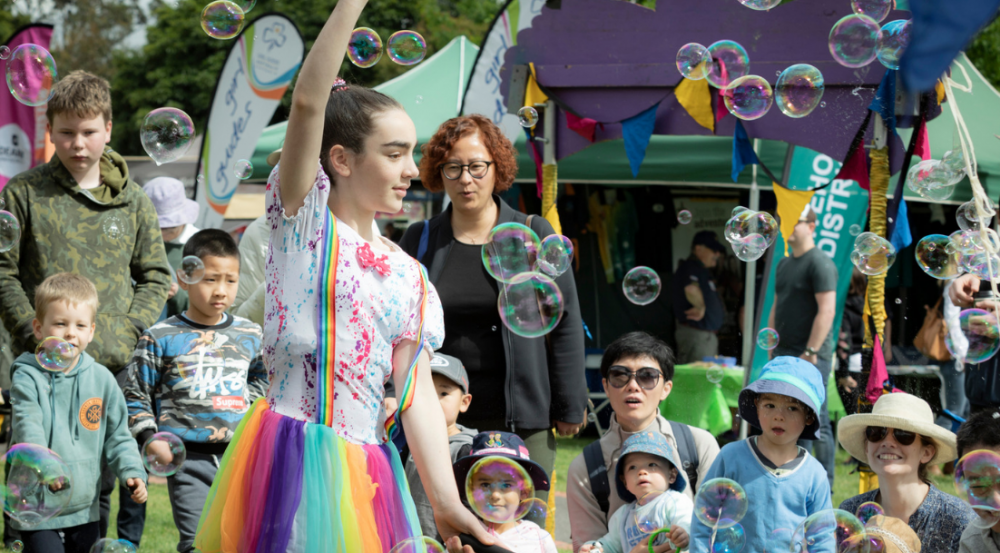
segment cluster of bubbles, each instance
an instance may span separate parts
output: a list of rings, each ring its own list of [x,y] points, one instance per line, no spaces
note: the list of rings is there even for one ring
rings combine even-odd
[[[497,226],[491,231],[482,249],[482,259],[487,272],[501,284],[498,307],[502,321],[511,331],[521,336],[530,337],[543,336],[555,328],[564,313],[564,299],[560,289],[553,279],[569,269],[573,255],[572,241],[563,235],[551,235],[540,241],[537,234],[525,225],[517,223],[506,223]]]
[[[441,543],[432,538],[420,536],[418,537],[409,538],[398,543],[388,552],[390,553],[443,553],[447,550]]]
[[[739,483],[725,478],[716,478],[703,483],[694,500],[694,515],[705,525],[713,529],[711,544],[711,551],[721,553],[739,553],[745,544],[745,533],[740,523],[748,510],[748,499],[745,491]]]
[[[190,116],[180,109],[168,107],[154,109],[146,116],[140,129],[140,139],[143,147],[149,156],[158,166],[175,161],[185,155],[191,146],[195,137],[195,126]]]
[[[6,211],[0,210],[0,253],[6,252],[19,242],[21,232],[19,223],[13,214]]]
[[[627,300],[636,305],[647,305],[656,300],[660,293],[662,288],[662,282],[655,270],[641,265],[630,270],[625,276],[622,282],[623,292]]]
[[[228,40],[236,37],[242,29],[245,22],[246,12],[241,3],[227,0],[216,0],[206,5],[201,14],[201,26],[204,32],[213,38],[221,40]],[[247,2],[252,8],[255,1]]]
[[[23,443],[12,446],[3,457],[4,469],[7,473],[6,481],[3,488],[4,504],[4,513],[28,527],[34,527],[58,515],[70,503],[73,493],[70,471],[66,463],[53,451],[38,445]]]
[[[488,456],[480,459],[473,464],[466,477],[465,486],[466,495],[471,509],[484,521],[497,524],[510,522],[527,517],[546,516],[545,502],[534,497],[535,488],[531,476],[521,464],[510,458],[498,456]],[[514,502],[503,496],[513,492],[517,497]]]
[[[772,215],[766,212],[753,211],[744,207],[739,206],[733,209],[731,218],[727,222],[724,233],[736,256],[743,261],[747,262],[759,259],[774,242],[778,234],[778,224]]]
[[[90,548],[89,553],[136,553],[137,547],[129,541],[124,539],[103,538],[99,540]]]
[[[888,240],[872,232],[863,232],[855,238],[854,248],[850,256],[851,261],[858,270],[867,276],[882,275],[889,270],[896,258],[896,249]]]
[[[362,68],[369,68],[377,64],[386,48],[381,38],[375,30],[365,27],[359,27],[353,31],[348,44],[347,54],[351,62],[355,65]],[[407,30],[395,32],[390,36],[387,44],[389,59],[400,65],[409,66],[420,63],[426,55],[427,48],[425,39],[418,32]]]
[[[189,285],[199,283],[204,276],[205,270],[203,262],[198,256],[190,255],[183,258],[181,265],[177,271],[179,280]]]
[[[780,339],[779,333],[774,328],[767,327],[760,330],[757,335],[757,346],[768,351],[772,350],[778,346]]]
[[[143,446],[142,451],[142,461],[144,466],[151,475],[166,477],[174,475],[186,459],[186,450],[182,440],[177,435],[170,432],[158,432],[149,438]]]
[[[942,160],[929,159],[920,161],[909,169],[906,176],[906,183],[910,190],[929,200],[938,201],[948,199],[954,191],[957,185],[964,177],[966,173],[963,155],[961,149],[955,149],[946,153]]]
[[[253,172],[253,165],[249,160],[243,159],[238,159],[234,165],[234,174],[238,179],[243,180],[250,178]]]
[[[987,310],[976,308],[968,308],[959,313],[959,324],[962,335],[954,336],[952,332],[945,335],[945,345],[955,358],[961,357],[963,349],[965,353],[964,358],[966,362],[974,364],[983,362],[993,357],[1000,348],[1000,325],[995,314]]]
[[[35,355],[36,360],[43,369],[54,372],[62,372],[69,369],[75,358],[75,347],[71,344],[59,338],[50,336],[44,339],[36,346]]]
[[[30,106],[41,106],[47,103],[51,95],[53,87],[58,79],[57,67],[54,59],[47,49],[35,44],[27,43],[16,47],[10,54],[6,60],[6,80],[8,89],[14,98],[23,104]]]
[[[856,68],[866,66],[877,58],[885,67],[895,70],[899,69],[899,61],[909,43],[911,31],[911,24],[909,20],[893,20],[879,27],[879,22],[887,16],[892,6],[891,0],[856,0],[851,3],[855,13],[842,18],[832,27],[828,37],[828,48],[834,60],[845,67]]]
[[[976,450],[966,454],[956,463],[954,477],[958,489],[979,517],[971,522],[978,528],[990,528],[1000,521],[1000,486],[1000,455],[990,450]]]
[[[535,126],[539,120],[539,115],[536,109],[530,106],[524,106],[518,110],[517,114],[520,125],[525,128],[530,128]]]

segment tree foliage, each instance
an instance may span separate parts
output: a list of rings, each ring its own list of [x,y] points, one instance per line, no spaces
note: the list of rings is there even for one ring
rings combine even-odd
[[[167,106],[180,108],[191,116],[199,130],[204,129],[209,113],[215,81],[234,42],[212,39],[200,28],[200,14],[205,5],[205,0],[178,0],[174,5],[158,0],[152,5],[152,21],[147,30],[147,44],[139,51],[116,51],[113,60],[114,73],[112,82],[115,125],[112,144],[118,151],[128,154],[142,154],[137,132],[144,117],[152,109]],[[499,6],[496,0],[371,0],[357,25],[373,28],[385,42],[394,31],[410,28],[421,33],[428,42],[428,57],[454,38],[463,34],[476,41],[481,39]],[[335,0],[292,1],[288,0],[258,0],[246,19],[251,21],[267,13],[278,12],[288,16],[299,28],[308,51],[334,7]],[[350,82],[373,86],[392,78],[410,69],[393,63],[384,57],[374,68],[361,69],[345,61],[340,74]],[[271,122],[286,120],[290,94],[286,94]]]
[[[14,0],[0,0],[0,39],[1,43],[6,43],[18,29],[31,23],[31,17],[26,14],[15,13],[14,8]]]
[[[989,82],[996,88],[1000,89],[1000,18],[997,18],[983,29],[976,37],[966,51],[970,60]]]

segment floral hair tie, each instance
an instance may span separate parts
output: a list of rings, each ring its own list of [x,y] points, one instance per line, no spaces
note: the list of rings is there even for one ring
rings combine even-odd
[[[347,90],[349,86],[343,78],[338,77],[335,81],[331,89],[331,93]]]

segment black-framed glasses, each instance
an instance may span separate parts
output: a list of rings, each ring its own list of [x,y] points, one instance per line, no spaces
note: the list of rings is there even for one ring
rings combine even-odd
[[[489,167],[495,162],[489,161],[477,161],[469,164],[447,163],[441,165],[440,168],[443,176],[450,180],[456,180],[460,178],[463,172],[467,169],[472,177],[478,179],[485,177],[489,170]]]
[[[914,443],[917,436],[915,432],[879,426],[867,426],[865,432],[867,440],[872,443],[878,443],[885,439],[891,432],[898,443],[903,446],[908,446]]]
[[[650,367],[644,367],[634,372],[623,366],[613,366],[608,369],[607,379],[611,386],[615,388],[624,388],[634,378],[639,386],[644,389],[649,390],[655,388],[662,374],[660,370]]]

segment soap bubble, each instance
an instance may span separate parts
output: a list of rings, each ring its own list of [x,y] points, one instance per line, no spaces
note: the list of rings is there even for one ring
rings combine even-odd
[[[471,510],[486,522],[503,523],[515,520],[522,501],[534,495],[534,484],[526,469],[513,459],[497,456],[488,456],[480,459],[473,464],[466,477],[465,486],[466,494]]]
[[[205,268],[202,260],[198,257],[190,254],[182,259],[181,267],[178,270],[178,278],[183,282],[190,285],[195,284],[201,281],[205,272]]]
[[[253,172],[253,167],[251,161],[244,159],[239,159],[234,165],[234,173],[237,178],[243,180],[250,178]]]
[[[633,514],[634,519],[637,529],[644,534],[652,534],[669,526],[674,513],[675,503],[673,499],[669,494],[658,492],[650,492],[638,499]]]
[[[765,238],[759,234],[751,234],[744,239],[730,243],[736,257],[745,262],[755,261],[764,255],[768,246]]]
[[[961,273],[961,254],[952,247],[949,253],[950,237],[939,234],[932,234],[922,238],[915,247],[915,256],[917,263],[925,273],[936,279],[947,280],[958,277]]]
[[[962,493],[964,498],[979,516],[977,520],[972,521],[977,527],[984,528],[993,526],[1000,517],[1000,455],[990,450],[976,450],[966,454],[956,463],[954,475],[957,489]]]
[[[810,64],[796,64],[785,69],[780,75],[774,88],[775,97],[777,105],[782,112],[789,117],[800,118],[808,115],[819,105],[825,90],[824,78],[820,70]]]
[[[7,60],[10,56],[11,52],[10,48],[5,45],[0,45],[0,60]]]
[[[744,529],[740,523],[735,523],[730,526],[718,529],[714,534],[712,541],[712,553],[740,553],[743,549],[746,543],[746,538]]]
[[[877,36],[877,43],[876,50],[879,61],[889,69],[898,70],[900,61],[910,41],[911,25],[910,20],[894,20],[882,26]]]
[[[380,60],[383,50],[383,43],[377,32],[370,28],[364,27],[360,27],[353,30],[349,41],[347,51],[350,61],[355,65],[362,68],[369,68],[373,66]]]
[[[884,515],[884,510],[877,502],[865,502],[858,507],[855,514],[858,519],[863,525],[867,525],[871,518],[880,515]]]
[[[498,302],[499,313],[503,324],[517,335],[531,338],[542,336],[552,331],[561,319],[564,312],[564,301],[560,289],[550,277],[537,271],[517,274],[504,285],[499,295]]]
[[[686,78],[693,80],[700,80],[705,78],[708,73],[712,59],[708,49],[704,46],[698,43],[688,43],[681,47],[678,52],[676,58],[676,65],[680,73]]]
[[[778,346],[780,339],[779,333],[773,328],[768,327],[760,330],[757,335],[757,346],[768,351],[772,350]]]
[[[739,0],[741,4],[752,9],[762,11],[770,10],[772,8],[780,4],[783,0]]]
[[[540,248],[540,241],[536,233],[526,226],[519,223],[505,223],[496,226],[492,229],[482,250],[482,257],[484,265],[491,276],[501,282],[510,282],[513,277],[520,274],[533,271]]]
[[[227,0],[216,0],[206,5],[201,14],[201,28],[212,38],[223,40],[235,38],[242,29],[245,19],[245,13],[237,3]]]
[[[149,473],[156,476],[167,477],[176,473],[186,459],[186,450],[182,440],[176,434],[169,432],[158,432],[149,438],[142,447],[143,454],[142,459],[143,464]]]
[[[129,541],[122,539],[102,538],[96,542],[91,546],[90,553],[136,553],[136,547]]]
[[[962,335],[969,344],[964,358],[966,363],[977,364],[992,358],[1000,348],[1000,326],[997,321],[997,316],[986,310],[975,308],[970,308],[959,312],[959,323]],[[954,343],[951,333],[946,333],[945,338],[945,345],[955,358],[960,357],[961,352],[958,344]]]
[[[724,379],[725,373],[723,367],[716,365],[711,365],[706,371],[706,379],[711,383],[715,384],[719,384]]]
[[[849,228],[849,235],[857,237],[863,230],[860,224],[852,224]]]
[[[893,0],[851,0],[852,8],[855,14],[865,15],[873,19],[879,23],[886,18],[890,12],[894,4]]]
[[[875,59],[879,33],[880,28],[877,21],[866,15],[851,14],[842,18],[832,27],[828,39],[829,50],[835,61],[846,67],[855,68],[867,65]]]
[[[895,300],[895,304],[898,305],[899,305],[903,302],[902,301],[900,298],[896,298]]]
[[[534,107],[526,106],[519,109],[518,114],[519,122],[522,127],[528,128],[533,127],[538,123],[539,117],[537,110]]]
[[[806,553],[830,552],[843,553],[854,551],[865,552],[864,542],[867,538],[865,527],[855,515],[839,509],[830,509],[814,513],[801,522],[793,533],[791,550]]]
[[[745,49],[738,43],[728,40],[720,40],[707,47],[712,60],[709,66],[709,71],[706,77],[710,84],[717,88],[724,89],[735,80],[749,74],[749,58]]]
[[[780,528],[773,531],[766,539],[763,553],[789,553],[791,549],[793,530],[786,528]]]
[[[909,189],[925,198],[937,201],[947,199],[955,190],[955,184],[961,180],[961,175],[957,175],[946,167],[938,160],[929,159],[920,161],[908,170],[906,178],[906,183]]]
[[[573,257],[573,246],[572,241],[567,237],[562,235],[554,234],[548,236],[542,240],[537,260],[539,269],[549,276],[556,277],[562,274],[568,270],[571,264]]]
[[[976,276],[984,280],[989,280],[997,275],[1000,275],[1000,257],[994,254],[984,252],[963,256],[962,261],[962,266],[965,271]]]
[[[546,502],[539,498],[532,497],[521,501],[518,508],[515,518],[519,520],[525,518],[532,520],[546,520],[548,511]]]
[[[753,211],[742,207],[738,207],[732,212],[732,216],[727,222],[724,235],[730,243],[735,244],[755,234],[763,237],[766,243],[766,247],[773,245],[778,233],[778,223],[770,213]]]
[[[981,227],[981,222],[975,200],[971,200],[957,207],[956,214],[956,222],[961,230],[971,230],[978,231]],[[986,206],[986,215],[985,219],[988,227],[992,219],[992,213],[995,209],[991,201]]]
[[[55,62],[50,52],[41,46],[29,43],[18,46],[13,50],[6,62],[6,78],[8,89],[15,99],[28,106],[41,106],[47,103],[51,95],[51,91],[58,78],[58,74]]]
[[[661,281],[659,276],[654,270],[644,266],[639,266],[630,270],[625,276],[622,283],[623,292],[625,296],[631,303],[639,305],[647,305],[656,300],[660,293],[661,289]]]
[[[871,232],[865,232],[856,237],[853,250],[850,257],[853,264],[863,273],[870,276],[885,274],[893,264],[897,253],[895,247],[887,240]]]
[[[185,155],[192,144],[195,136],[195,126],[190,117],[184,111],[174,108],[166,107],[152,110],[145,118],[140,130],[140,138],[144,149],[150,157],[159,165],[175,161]]]
[[[10,250],[13,246],[19,243],[21,233],[20,226],[14,215],[6,211],[0,211],[0,253]]]
[[[420,536],[406,539],[396,544],[388,553],[444,553],[446,550],[443,545],[432,538]]]
[[[694,513],[698,519],[707,526],[718,529],[733,525],[740,521],[746,513],[748,506],[746,493],[740,484],[732,480],[724,478],[714,478],[702,484],[695,498],[694,505]]]
[[[73,345],[59,338],[50,336],[44,339],[36,346],[35,355],[37,361],[42,368],[54,372],[61,372],[70,368],[75,359],[76,349]]]
[[[245,14],[249,13],[256,5],[256,0],[233,0],[241,9]]]
[[[15,540],[11,545],[11,551],[14,553],[22,553],[24,549],[24,543],[19,540]]]
[[[387,42],[387,47],[389,58],[394,62],[400,65],[409,66],[420,63],[426,55],[427,48],[425,39],[418,32],[407,30],[401,30],[391,35]]]
[[[11,447],[3,458],[8,472],[3,490],[4,498],[4,512],[27,527],[34,527],[58,515],[70,502],[73,493],[70,469],[59,455],[50,450],[36,444],[22,443]]]
[[[689,224],[692,220],[692,215],[690,211],[686,210],[681,210],[678,214],[677,219],[679,223],[684,225]]]
[[[959,180],[964,177],[966,172],[965,157],[962,150],[960,148],[956,148],[945,153],[941,161],[944,168],[958,175]]]
[[[767,113],[773,104],[774,96],[772,88],[765,78],[755,75],[746,75],[733,80],[722,92],[723,99],[727,109],[735,116],[744,120],[754,120],[758,119]]]

